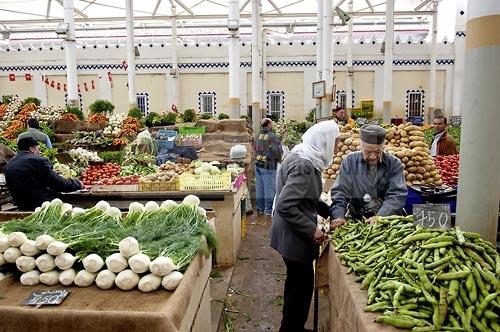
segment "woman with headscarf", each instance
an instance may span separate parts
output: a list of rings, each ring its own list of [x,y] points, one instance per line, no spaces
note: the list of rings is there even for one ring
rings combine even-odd
[[[314,284],[314,276],[313,263],[319,252],[319,245],[326,239],[326,235],[317,226],[317,215],[329,217],[329,206],[320,200],[322,189],[321,175],[325,168],[331,165],[339,134],[339,126],[333,121],[325,121],[314,125],[303,135],[301,144],[295,146],[283,162],[277,173],[275,209],[271,229],[271,247],[278,251],[282,256],[286,266],[286,279],[284,289],[284,299],[283,314],[280,331],[302,331],[307,320]],[[330,225],[335,228],[341,224]]]

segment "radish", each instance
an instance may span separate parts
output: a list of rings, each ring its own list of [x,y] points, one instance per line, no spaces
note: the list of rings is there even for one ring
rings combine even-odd
[[[55,257],[54,261],[56,266],[61,270],[67,270],[71,268],[76,260],[78,258],[69,253],[63,253]]]
[[[51,243],[50,243],[47,248],[47,253],[51,254],[49,255],[57,256],[63,253],[64,253],[68,246],[68,245],[60,241],[55,241]]]
[[[45,234],[41,235],[39,235],[36,239],[36,245],[39,250],[47,250],[48,245],[55,241],[53,237],[49,235]]]
[[[58,271],[52,270],[54,271],[51,271],[43,273],[40,274],[39,279],[41,283],[48,286],[52,286],[58,284],[59,282],[59,277],[60,273]]]
[[[7,249],[9,248],[8,240],[8,236],[4,235],[5,234],[0,234],[0,253],[2,253]]]
[[[83,259],[83,265],[85,269],[89,272],[94,273],[99,271],[104,265],[105,264],[103,260],[99,255],[95,254],[91,254],[89,255]]]
[[[17,269],[22,272],[28,272],[36,268],[36,263],[35,258],[26,256],[22,256],[18,258],[15,261]]]
[[[66,270],[59,273],[59,281],[62,285],[66,286],[70,286],[73,283],[76,276],[76,271],[72,268],[67,270]]]
[[[200,202],[200,200],[197,196],[193,195],[189,195],[184,198],[182,203],[188,205],[199,206]]]
[[[158,276],[164,276],[168,274],[177,268],[172,259],[168,257],[160,256],[159,256],[151,262],[149,268],[152,273]]]
[[[34,256],[41,252],[40,251],[37,247],[36,244],[36,242],[32,240],[27,240],[21,245],[20,249],[24,256]]]
[[[96,278],[95,281],[97,286],[102,289],[109,289],[113,287],[115,283],[116,275],[116,274],[109,270],[103,270],[98,273]]]
[[[128,267],[128,263],[126,258],[124,257],[119,253],[115,253],[106,258],[106,265],[107,267],[111,272],[118,273],[124,270]]]
[[[9,263],[15,263],[18,258],[22,256],[22,254],[19,248],[15,247],[9,247],[3,254],[5,261]]]
[[[139,273],[143,273],[147,271],[151,262],[150,258],[146,255],[142,253],[138,253],[130,257],[128,261],[129,265],[134,272]]]
[[[85,270],[80,270],[77,274],[74,280],[75,285],[79,286],[80,287],[87,287],[92,285],[96,277],[96,273],[91,273]]]
[[[170,291],[174,291],[178,286],[183,277],[183,273],[176,271],[174,271],[163,277],[162,284],[162,286],[166,289]]]
[[[120,254],[126,258],[128,258],[140,252],[139,245],[138,241],[135,238],[131,237],[127,237],[125,238],[119,242],[119,248]]]
[[[142,277],[139,282],[138,287],[140,291],[145,292],[149,292],[157,290],[160,286],[162,282],[162,277],[157,276],[153,274],[149,274],[147,275]]]
[[[36,270],[33,270],[22,274],[20,278],[20,281],[22,285],[31,286],[38,285],[40,281],[39,278],[40,276],[40,272]]]
[[[136,273],[129,269],[128,269],[121,272],[116,276],[115,283],[117,287],[123,290],[130,290],[134,288],[138,285],[139,281],[139,277]]]
[[[41,272],[47,272],[52,270],[56,267],[54,259],[54,257],[48,254],[43,254],[36,259],[36,265]]]
[[[14,232],[8,235],[8,242],[9,246],[14,247],[20,247],[24,242],[28,240],[27,236],[22,232]]]

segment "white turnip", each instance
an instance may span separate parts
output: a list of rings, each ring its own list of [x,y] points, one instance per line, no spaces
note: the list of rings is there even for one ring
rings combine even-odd
[[[116,274],[111,271],[106,269],[99,272],[95,280],[97,286],[102,289],[109,289],[113,287],[115,283],[116,275]]]
[[[138,285],[139,280],[139,276],[136,273],[129,269],[128,269],[121,272],[116,276],[115,283],[117,287],[123,290],[130,290],[134,288]]]
[[[52,270],[56,267],[54,259],[54,257],[48,254],[44,254],[36,258],[36,265],[41,272],[47,272]]]
[[[37,248],[36,243],[34,240],[26,240],[20,247],[20,249],[24,256],[34,256],[40,253],[40,249]]]
[[[76,260],[78,258],[69,253],[63,253],[57,256],[56,255],[55,262],[56,266],[61,270],[67,270],[71,268]]]
[[[20,278],[20,281],[22,285],[31,286],[38,285],[40,281],[39,278],[40,276],[40,272],[36,270],[33,270],[22,274]]]
[[[106,258],[106,265],[109,270],[115,273],[118,273],[124,270],[128,267],[128,263],[126,258],[124,257],[119,253],[116,253],[111,255]]]
[[[138,241],[135,238],[131,237],[126,237],[119,242],[119,248],[120,254],[126,258],[128,258],[140,252],[139,245]]]
[[[17,258],[15,262],[16,262],[16,266],[19,271],[24,272],[28,272],[36,268],[36,263],[35,258],[26,256],[22,256],[18,258]]]
[[[76,271],[72,268],[67,270],[66,270],[59,273],[59,281],[62,285],[67,286],[68,286],[72,285],[76,276]]]
[[[55,241],[53,237],[49,235],[45,234],[41,235],[40,235],[37,237],[35,242],[38,249],[41,250],[47,250],[48,245]]]
[[[49,255],[57,256],[63,253],[64,253],[68,246],[68,245],[60,241],[55,241],[51,243],[50,243],[47,248],[47,253],[51,254]]]
[[[142,273],[147,272],[151,263],[151,262],[150,258],[146,255],[142,253],[138,253],[130,257],[128,261],[130,267],[134,272],[138,273]]]
[[[39,279],[41,283],[48,286],[52,286],[58,284],[59,282],[59,277],[60,273],[58,271],[52,270],[54,271],[51,271],[43,273],[40,274]]]
[[[163,277],[162,284],[162,285],[166,290],[173,291],[177,288],[179,284],[183,277],[182,273],[178,271],[174,271]]]
[[[77,274],[74,280],[75,285],[79,286],[80,287],[87,287],[92,285],[96,277],[96,273],[91,273],[85,270],[80,270]]]
[[[104,265],[104,261],[99,255],[95,254],[91,254],[89,255],[83,259],[83,265],[85,269],[89,272],[94,273],[98,272]]]
[[[22,254],[19,248],[15,247],[10,247],[3,253],[5,261],[9,263],[15,263],[18,258],[22,256]]]
[[[8,242],[9,246],[14,247],[20,247],[24,242],[28,240],[27,236],[22,232],[14,232],[8,235]]]
[[[168,274],[177,268],[172,259],[168,257],[160,256],[153,260],[150,265],[149,268],[152,273],[158,276],[164,276]]]

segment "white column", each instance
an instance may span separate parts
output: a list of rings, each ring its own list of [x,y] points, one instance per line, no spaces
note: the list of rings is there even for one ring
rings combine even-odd
[[[464,80],[465,60],[465,43],[466,21],[467,0],[456,0],[456,21],[455,30],[454,53],[454,68],[453,91],[453,115],[462,115],[462,104]],[[461,10],[464,14],[460,14]]]
[[[261,40],[262,36],[261,21],[261,4],[260,0],[252,0],[252,51],[251,55],[252,67],[252,128],[254,133],[259,132],[260,122],[263,117],[261,99],[262,101],[262,44]]]
[[[386,26],[385,37],[384,60],[384,80],[383,103],[383,123],[389,123],[392,116],[392,87],[393,55],[394,29],[394,0],[387,0],[386,5]]]
[[[126,0],[126,22],[127,40],[127,44],[128,82],[128,87],[129,107],[130,109],[137,106],[136,88],[135,81],[136,72],[135,65],[135,56],[134,33],[134,27],[133,4],[133,0]]]
[[[500,41],[497,34],[500,23],[500,2],[496,0],[468,1],[466,39],[465,72],[466,79],[464,90],[461,139],[459,179],[456,225],[466,230],[480,233],[483,239],[495,243],[497,235],[499,201],[500,199],[500,154],[498,148],[500,141],[500,119],[498,105],[498,88],[500,84]]]
[[[312,96],[312,84],[315,80],[316,73],[316,69],[313,67],[305,67],[303,72],[304,80],[304,97],[303,101],[304,105],[303,110],[304,108],[304,119],[307,117],[311,109],[315,107],[315,102]]]
[[[429,95],[429,103],[427,115],[427,120],[430,124],[433,120],[436,100],[436,78],[437,44],[437,32],[438,10],[438,0],[433,0],[433,6],[432,29],[431,40],[430,65],[430,72]]]
[[[332,0],[323,0],[323,21],[322,66],[322,77],[325,82],[325,96],[322,100],[322,117],[326,117],[331,115],[332,107],[333,75],[333,32],[332,25],[333,21],[332,14]]]
[[[67,77],[67,90],[68,96],[67,101],[67,105],[72,106],[79,107],[78,84],[76,57],[76,40],[74,18],[74,4],[73,0],[64,0],[64,23],[68,24],[65,40],[66,67]]]
[[[453,76],[454,76],[452,67],[448,65],[445,71],[445,81],[444,102],[444,113],[447,118],[450,118],[452,114],[453,88]]]
[[[240,99],[239,117],[243,115],[247,115],[247,108],[249,104],[248,95],[248,70],[245,68],[240,68],[239,71],[240,83],[239,85],[240,89],[239,94],[241,98]]]
[[[229,94],[230,116],[232,118],[238,118],[239,116],[240,99],[239,92],[240,92],[239,85],[240,50],[239,39],[239,4],[238,0],[229,0],[229,26],[230,30],[229,37]],[[231,25],[235,25],[232,28]]]
[[[316,81],[320,81],[323,79],[322,72],[323,65],[322,64],[322,56],[323,34],[323,17],[322,13],[323,9],[323,0],[317,0],[317,24],[316,47]],[[322,103],[320,98],[316,98],[316,118],[320,118],[322,113],[321,110]]]
[[[265,44],[266,44],[267,38],[267,29],[263,27],[262,32],[262,57],[261,61],[262,71],[262,87],[261,98],[262,96],[261,102],[263,115],[265,118],[267,111],[266,107],[267,89],[267,48]]]
[[[97,91],[98,99],[107,100],[111,102],[112,102],[112,85],[110,80],[109,79],[107,72],[99,72],[98,75],[97,87]]]
[[[352,101],[353,79],[353,57],[352,53],[353,39],[353,14],[352,16],[353,8],[353,0],[349,0],[348,5],[348,11],[351,18],[348,22],[347,55],[347,68],[346,101],[346,110],[348,115],[351,116],[352,108]]]
[[[172,104],[167,104],[167,108],[170,109],[173,103],[179,110],[180,105],[179,104],[179,84],[178,61],[177,38],[177,24],[176,9],[175,2],[171,0],[171,13],[172,17],[171,22],[171,34],[172,38],[171,45],[172,66],[171,70],[170,75],[172,79]]]
[[[33,87],[33,95],[41,101],[41,106],[48,106],[47,86],[42,80],[42,74],[39,72],[34,72],[32,77]]]
[[[384,86],[384,66],[376,66],[374,70],[374,85],[373,89],[374,111],[374,118],[381,118],[383,115],[383,108]]]

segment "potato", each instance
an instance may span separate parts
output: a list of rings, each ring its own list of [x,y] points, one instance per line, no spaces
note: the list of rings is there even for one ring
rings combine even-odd
[[[356,147],[360,145],[360,141],[357,139],[353,139],[352,145]]]
[[[326,170],[327,174],[330,175],[334,174],[334,170],[329,168],[329,169]]]
[[[405,157],[405,155],[404,151],[397,151],[396,154],[397,157],[401,159],[404,157]]]
[[[349,146],[349,150],[354,151],[356,150],[356,146],[352,144]]]
[[[409,173],[415,173],[417,171],[417,167],[413,166],[411,167],[410,167],[407,169]]]
[[[412,141],[424,141],[425,139],[423,137],[417,136],[409,136],[409,140]]]
[[[426,172],[430,172],[431,170],[431,166],[427,164],[423,166],[426,171]]]
[[[425,134],[420,130],[414,130],[407,133],[411,136],[419,136],[423,138],[425,138]]]
[[[352,151],[348,149],[347,151],[346,149],[345,153],[344,151],[345,155],[347,155],[353,152],[354,151]]]
[[[339,149],[343,147],[344,145],[344,143],[343,142],[339,142],[338,145],[338,147]]]
[[[401,137],[400,142],[407,143],[411,142],[410,141],[409,138],[405,137]]]
[[[401,148],[402,147],[409,148],[409,145],[406,143],[400,143]]]
[[[415,154],[415,152],[410,149],[405,149],[405,153],[407,157],[413,157]]]
[[[344,152],[348,150],[348,146],[346,145],[342,146],[342,148],[340,149],[343,153]]]
[[[338,157],[342,157],[344,155],[343,151],[338,151],[340,152],[337,152],[336,156]]]
[[[414,131],[420,131],[420,128],[417,126],[409,124],[410,125],[406,124],[408,125],[404,127],[405,131],[409,133],[409,132]]]
[[[411,173],[409,173],[406,178],[407,181],[414,181],[416,178],[415,174]]]
[[[406,162],[407,167],[411,167],[414,166],[414,161],[410,160]]]
[[[334,165],[332,165],[332,167],[333,171],[337,172],[340,168],[340,165],[336,164]]]
[[[414,166],[421,166],[420,163],[421,162],[415,161],[414,164]]]
[[[421,182],[419,180],[415,180],[414,182],[413,180],[413,185],[421,185]]]
[[[405,156],[406,157],[404,157],[400,160],[404,163],[407,163],[409,160],[409,158]]]
[[[351,145],[352,143],[352,139],[351,138],[347,138],[344,142],[345,145]]]
[[[397,135],[393,138],[397,141],[399,141],[401,138],[401,136],[399,135]]]
[[[413,148],[416,147],[427,147],[427,144],[425,142],[419,141],[413,141],[409,143],[409,146]]]
[[[424,168],[420,166],[418,166],[416,172],[419,174],[424,174],[426,172],[425,168]]]
[[[394,138],[390,140],[391,145],[392,144],[396,144],[397,140],[396,142],[396,138],[395,140]]]
[[[336,164],[340,164],[342,160],[341,157],[335,157],[333,161],[335,165]]]
[[[408,171],[404,170],[403,172],[405,179],[408,174],[409,174]]]
[[[430,178],[430,173],[429,172],[425,172],[424,174],[423,172],[423,178],[426,179]]]

